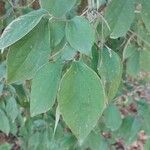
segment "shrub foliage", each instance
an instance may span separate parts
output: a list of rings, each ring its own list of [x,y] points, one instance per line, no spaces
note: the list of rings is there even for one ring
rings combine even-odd
[[[150,71],[150,0],[46,0],[34,1],[28,0],[2,0],[0,3],[0,51],[1,49],[0,59],[0,137],[3,133],[7,138],[14,137],[11,141],[4,140],[0,146],[0,150],[6,150],[18,148],[25,150],[96,150],[130,149],[150,150],[150,95],[149,91]]]

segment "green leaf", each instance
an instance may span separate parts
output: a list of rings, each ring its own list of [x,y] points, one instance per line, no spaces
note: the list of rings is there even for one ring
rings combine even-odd
[[[67,43],[63,49],[62,54],[62,60],[66,60],[64,61],[69,60],[73,60],[75,55],[76,55],[77,51],[74,50],[76,49],[74,49],[68,44]]]
[[[49,34],[48,21],[43,19],[33,31],[32,31],[22,39],[13,45],[10,49],[7,59],[7,79],[8,83],[25,80],[27,79],[31,79],[38,69],[44,64],[48,62],[48,56],[50,52],[50,46],[49,42],[50,42],[49,38]],[[42,36],[42,40],[41,38]]]
[[[49,40],[51,40],[51,47],[54,48],[61,42],[65,35],[65,22],[61,21],[52,21],[48,24],[50,24],[50,37],[53,37]]]
[[[101,56],[98,67],[98,70],[101,77],[104,85],[105,85],[105,90],[107,94],[108,98],[108,100],[110,100],[114,98],[117,92],[121,81],[122,73],[122,64],[120,59],[118,55],[118,54],[111,50],[110,52],[108,49],[103,49],[101,52]]]
[[[47,12],[45,10],[41,9],[35,11],[33,11],[25,15],[19,17],[11,22],[6,28],[0,38],[0,49],[3,49],[13,44],[19,40],[32,30],[40,21],[44,15],[46,15]]]
[[[134,53],[135,54],[131,56],[127,61],[126,66],[127,70],[126,70],[128,75],[129,75],[133,77],[137,77],[138,73],[139,75],[140,69],[140,53],[141,52],[137,51]]]
[[[91,49],[94,43],[95,38],[94,37],[94,32],[91,25],[90,24],[84,17],[75,16],[77,17],[75,17],[69,21],[67,22],[66,29],[66,37],[71,46],[76,50],[80,51],[82,53],[89,55],[91,53]]]
[[[140,52],[140,68],[141,70],[146,72],[150,72],[150,51],[148,51],[147,49]]]
[[[5,113],[0,109],[0,130],[8,135],[10,130],[9,120],[8,119]]]
[[[143,99],[140,101],[139,102],[138,110],[138,114],[142,119],[142,123],[143,121],[142,127],[149,137],[150,135],[150,121],[149,117],[150,111],[150,107],[148,103],[148,102]]]
[[[111,33],[110,37],[114,39],[118,38],[119,37],[125,36],[125,35],[129,29],[134,19],[134,14],[135,4],[134,0],[113,0],[108,7],[105,16],[105,18],[108,23],[109,27],[110,27]]]
[[[31,116],[34,116],[43,113],[47,112],[53,105],[55,101],[58,88],[61,75],[62,66],[60,61],[56,62],[49,63],[44,66],[38,71],[33,79],[32,84],[31,91],[31,95],[30,108]]]
[[[149,33],[147,29],[146,29],[144,24],[142,23],[141,25],[141,20],[139,20],[139,21],[136,28],[138,28],[136,30],[138,31],[136,31],[138,35],[137,40],[138,44],[141,45],[142,43],[142,46],[144,41],[144,45],[148,47],[150,47],[150,31]]]
[[[88,136],[82,145],[82,149],[85,149],[83,150],[90,148],[92,150],[108,150],[109,149],[108,146],[109,146],[107,142],[100,134],[95,132],[96,131],[92,131]]]
[[[122,124],[120,128],[116,131],[118,138],[123,138],[127,143],[128,144],[132,144],[136,139],[138,135],[139,130],[140,132],[141,127],[141,123],[140,118],[135,118],[131,116],[126,116],[128,117],[124,118]]]
[[[138,134],[141,129],[141,118],[137,118],[139,117],[135,118],[131,126],[130,135],[128,138],[127,142],[130,144],[135,141],[135,140],[138,136]]]
[[[100,80],[96,73],[91,70],[88,66],[81,62],[74,62],[71,67],[65,74],[62,79],[59,92],[58,93],[58,102],[60,110],[61,113],[66,123],[70,128],[74,134],[78,139],[81,142],[87,137],[90,132],[95,126],[104,109],[105,104],[104,91]]]
[[[121,114],[117,107],[117,106],[110,104],[112,105],[107,106],[109,107],[104,111],[104,120],[107,127],[108,128],[109,128],[113,131],[117,130],[120,126],[121,126],[122,122]]]
[[[134,55],[135,51],[136,53],[137,47],[133,46],[135,45],[129,44],[123,51],[123,60],[127,59],[128,58],[133,55]]]
[[[18,131],[18,123],[20,126],[20,122],[19,124],[17,119],[16,123],[15,121],[13,122],[10,120],[9,124],[10,122],[10,133],[14,135],[17,135]],[[20,116],[18,115],[19,116],[18,118],[18,120]]]
[[[61,17],[65,15],[66,13],[72,9],[76,2],[76,0],[41,0],[41,4],[42,8],[43,8],[49,11],[50,14],[56,17]]]
[[[120,128],[116,131],[119,138],[121,138],[122,137],[126,142],[127,140],[130,136],[131,132],[130,134],[131,129],[134,119],[134,117],[130,116],[126,116],[128,117],[124,118],[122,124]]]
[[[14,97],[9,98],[6,102],[6,112],[7,114],[11,119],[13,123],[17,117],[19,112],[16,101]]]
[[[150,0],[141,0],[142,8],[141,15],[146,27],[149,32],[150,32],[150,18],[149,20],[150,16],[150,7],[149,3],[150,5]]]

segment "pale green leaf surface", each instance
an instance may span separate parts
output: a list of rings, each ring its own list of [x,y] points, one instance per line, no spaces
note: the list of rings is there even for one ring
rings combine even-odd
[[[137,47],[133,46],[135,45],[129,44],[123,51],[123,60],[127,59],[128,58],[133,55],[134,55],[135,51],[136,53]]]
[[[146,27],[149,32],[150,32],[150,0],[141,0],[142,4],[142,8],[141,15]]]
[[[50,27],[50,36],[53,37],[49,40],[51,40],[51,47],[54,48],[61,42],[65,35],[65,22],[61,21],[51,21],[50,23],[49,21]]]
[[[58,94],[58,100],[60,111],[66,123],[81,143],[86,137],[87,137],[90,132],[95,126],[104,109],[105,104],[104,91],[100,80],[96,73],[94,72],[82,62],[74,62],[71,67],[66,73],[63,77],[61,82],[60,87]]]
[[[40,10],[33,11],[25,15],[19,17],[11,22],[6,28],[0,38],[0,49],[3,49],[13,44],[17,41],[23,37],[33,29],[40,21],[44,15],[46,15],[47,12],[45,10],[41,9],[38,9]]]
[[[90,150],[108,150],[108,142],[98,133],[94,131],[92,131],[85,140],[81,147],[82,147],[82,150],[84,150],[90,148],[92,149]]]
[[[6,101],[6,112],[8,116],[9,116],[13,123],[17,117],[19,112],[16,101],[14,97],[12,97],[10,98]]]
[[[46,20],[42,20],[33,31],[32,31],[22,39],[13,45],[10,49],[7,59],[7,81],[10,83],[24,80],[31,79],[36,72],[41,66],[47,62],[48,62],[48,56],[50,52],[49,33],[48,23]],[[42,40],[41,38],[42,36]]]
[[[70,60],[74,59],[75,54],[76,56],[77,50],[76,52],[74,48],[73,48],[68,44],[64,46],[66,47],[63,48],[62,55],[62,59],[65,60]]]
[[[131,132],[132,125],[134,121],[134,117],[130,116],[126,116],[128,117],[124,118],[121,126],[116,132],[118,136],[118,138],[122,138],[121,137],[125,140],[127,141],[129,139]]]
[[[141,122],[141,118],[139,118],[137,117],[136,119],[136,116],[131,126],[130,134],[129,138],[127,137],[128,138],[127,142],[130,144],[137,138],[138,134],[141,129],[141,124],[142,126]]]
[[[115,39],[119,37],[125,36],[125,35],[129,29],[134,19],[134,13],[135,5],[134,0],[113,0],[108,7],[106,12],[105,17],[106,21],[107,21],[110,28],[111,35],[109,36],[114,39]],[[107,26],[106,28],[108,29]]]
[[[91,49],[94,43],[95,38],[94,36],[94,32],[92,27],[88,21],[83,17],[76,16],[75,18],[74,16],[74,18],[67,22],[66,29],[66,37],[70,45],[76,50],[80,51],[82,53],[89,55],[91,53]]]
[[[127,69],[126,70],[128,75],[132,76],[133,77],[137,77],[138,73],[139,75],[140,69],[140,53],[141,52],[137,51],[133,54],[135,55],[133,55],[127,60],[126,67]]]
[[[39,114],[44,113],[51,109],[55,101],[58,88],[61,75],[62,66],[60,62],[60,61],[56,62],[49,63],[42,67],[36,74],[33,79],[31,89],[31,95],[30,108],[31,116],[34,116]]]
[[[138,135],[139,130],[140,132],[141,127],[141,123],[139,118],[135,118],[131,116],[128,116],[124,118],[121,126],[116,132],[116,133],[118,137],[119,138],[123,138],[127,143],[128,144],[132,144],[136,139]]]
[[[76,0],[41,0],[41,4],[42,8],[43,8],[49,11],[50,14],[56,17],[61,17],[65,15],[68,11],[72,9],[76,2]]]
[[[147,49],[140,52],[140,68],[141,70],[146,72],[150,72],[150,51],[148,51]]]
[[[138,111],[139,109],[138,114],[139,114],[143,121],[142,128],[144,129],[148,136],[150,136],[150,121],[149,117],[150,111],[150,107],[148,103],[149,102],[146,102],[143,98],[140,104],[139,102]]]
[[[121,81],[122,73],[122,64],[120,59],[118,55],[118,54],[111,50],[110,53],[108,49],[103,49],[101,52],[101,56],[98,67],[98,70],[101,77],[104,85],[105,85],[105,89],[108,97],[108,100],[110,100],[114,98],[117,92]]]
[[[0,130],[8,135],[9,131],[10,131],[10,128],[9,121],[5,113],[0,109]]]
[[[104,121],[107,127],[108,128],[109,128],[113,131],[117,130],[121,125],[122,123],[121,113],[120,112],[116,106],[111,104],[112,105],[107,106],[109,107],[104,111]]]
[[[137,31],[136,31],[138,36],[137,39],[137,40],[140,45],[143,41],[144,43],[144,45],[148,47],[150,47],[150,32],[148,32],[148,29],[146,29],[144,24],[141,24],[140,20],[138,25],[137,23]]]

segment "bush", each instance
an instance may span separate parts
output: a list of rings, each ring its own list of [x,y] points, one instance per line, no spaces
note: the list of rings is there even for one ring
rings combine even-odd
[[[150,76],[150,8],[150,0],[144,0],[59,0],[42,0],[38,1],[24,0],[7,1],[3,0],[0,3],[0,30],[1,34],[0,41],[0,115],[1,119],[0,124],[0,144],[0,149],[47,150],[109,150],[117,149],[122,150],[126,149],[131,150],[135,149],[140,150],[150,150],[150,103],[150,90],[149,86]]]

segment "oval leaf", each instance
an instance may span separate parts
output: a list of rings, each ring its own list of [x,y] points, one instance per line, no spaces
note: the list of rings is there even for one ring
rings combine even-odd
[[[60,111],[66,123],[81,143],[84,139],[85,139],[96,124],[103,111],[105,103],[104,96],[104,91],[100,80],[96,73],[94,72],[82,62],[75,62],[68,71],[63,77],[61,82],[60,89],[58,93],[58,100]]]
[[[31,79],[38,69],[44,64],[48,62],[48,56],[50,52],[50,45],[49,34],[48,21],[43,19],[37,26],[37,27],[22,39],[13,45],[10,49],[7,59],[7,82],[12,83],[17,81],[21,81],[29,79]],[[42,41],[41,39],[42,36]]]
[[[25,15],[19,17],[13,21],[7,26],[2,35],[0,38],[0,49],[3,49],[13,44],[17,41],[23,37],[28,33],[39,23],[42,18],[47,12],[45,10],[41,9],[39,10],[33,11]]]
[[[51,47],[54,48],[59,44],[60,44],[60,43],[65,36],[65,22],[61,21],[54,21],[56,20],[52,21],[49,23],[50,27],[50,37],[53,37],[49,40],[51,40]]]
[[[129,29],[134,19],[134,14],[135,4],[134,0],[113,0],[108,7],[106,13],[105,18],[108,23],[109,27],[110,27],[111,33],[110,37],[114,39],[119,38],[117,37],[121,37],[125,35]],[[106,28],[108,29],[107,26]]]
[[[71,46],[76,50],[80,51],[82,53],[89,55],[91,51],[91,49],[94,43],[94,32],[89,22],[83,17],[80,17],[78,16],[69,21],[68,22],[66,26],[66,37]]]
[[[112,105],[108,106],[109,107],[105,110],[104,115],[105,125],[106,123],[107,128],[109,128],[113,131],[117,130],[120,126],[121,126],[122,122],[121,114],[117,107],[115,105]]]
[[[113,99],[117,92],[121,81],[122,73],[122,66],[121,61],[118,55],[118,54],[111,50],[110,52],[108,49],[103,49],[101,52],[101,60],[98,62],[100,62],[98,68],[99,73],[102,79],[104,86],[105,84],[105,89],[108,97],[108,101],[109,100]]]
[[[47,112],[53,105],[55,101],[57,92],[60,79],[61,75],[62,66],[60,62],[60,61],[57,62],[49,63],[44,66],[38,71],[33,79],[32,84],[31,91],[31,95],[30,108],[31,116],[34,116],[43,113]]]

